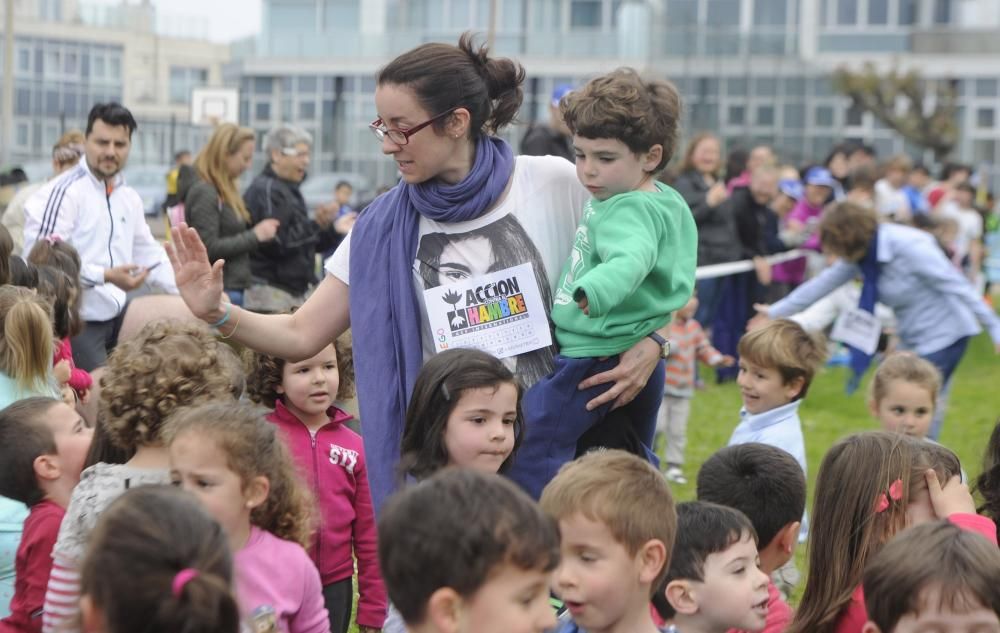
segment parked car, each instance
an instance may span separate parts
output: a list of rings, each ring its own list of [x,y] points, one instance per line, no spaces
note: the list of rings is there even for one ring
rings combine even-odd
[[[166,198],[166,176],[172,167],[161,165],[139,165],[126,167],[124,174],[126,184],[136,190],[142,198],[145,215],[158,215]]]
[[[303,182],[300,188],[311,215],[317,206],[331,201],[334,197],[334,188],[340,181],[348,181],[352,186],[353,190],[350,203],[353,208],[357,209],[359,203],[370,201],[373,196],[369,180],[363,175],[350,172],[327,172],[314,175],[310,174]]]

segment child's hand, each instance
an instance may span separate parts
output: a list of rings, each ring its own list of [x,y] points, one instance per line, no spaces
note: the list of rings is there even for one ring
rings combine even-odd
[[[55,364],[53,368],[53,375],[60,385],[63,385],[69,381],[71,377],[71,368],[68,360],[64,359]]]
[[[933,469],[928,469],[925,473],[925,479],[927,483],[931,504],[937,518],[947,518],[954,514],[975,514],[975,504],[966,484],[962,483],[958,475],[953,476],[942,489],[936,473]]]
[[[746,329],[747,332],[751,332],[764,326],[771,320],[769,315],[770,305],[768,304],[754,304],[754,309],[758,312],[755,316],[749,320]]]
[[[79,402],[83,404],[89,403],[90,399],[90,393],[91,393],[90,389],[86,389],[78,392]]]
[[[730,367],[734,366],[736,361],[734,357],[729,355],[725,355],[717,364],[717,366],[726,367]]]
[[[64,385],[60,390],[61,396],[62,401],[67,405],[71,407],[76,407],[76,395],[74,390],[68,386]]]
[[[584,295],[577,301],[578,307],[582,310],[584,314],[589,316],[589,304],[586,296]]]

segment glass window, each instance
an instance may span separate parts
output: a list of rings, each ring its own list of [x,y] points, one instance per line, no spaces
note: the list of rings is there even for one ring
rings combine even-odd
[[[888,4],[888,0],[869,0],[868,7],[868,25],[888,25],[888,13],[889,9]]]
[[[775,96],[777,93],[777,79],[773,77],[756,77],[754,80],[754,95],[759,96]]]
[[[29,126],[25,123],[18,123],[16,129],[16,144],[20,146],[25,147],[29,145]]]
[[[836,24],[840,25],[855,25],[858,21],[858,0],[837,0]]]
[[[845,117],[846,121],[846,125],[853,126],[859,126],[863,124],[863,119],[864,111],[859,105],[853,104],[847,108]]]
[[[32,114],[31,109],[31,93],[29,89],[20,87],[15,90],[15,114],[20,115],[28,115]]]
[[[715,104],[696,104],[691,108],[692,118],[692,129],[716,129],[718,126],[718,106]]]
[[[22,48],[17,51],[17,68],[18,72],[30,72],[31,68],[31,50]]]
[[[117,80],[121,78],[121,61],[119,57],[113,56],[109,58],[108,71],[109,78]]]
[[[900,25],[907,26],[916,24],[918,21],[918,14],[919,0],[898,0],[899,4],[898,9],[898,21]]]
[[[271,116],[270,111],[270,103],[266,102],[258,102],[255,106],[255,119],[258,121],[266,121],[270,120]]]
[[[317,78],[314,76],[300,76],[298,79],[298,91],[304,93],[315,93],[317,89]]]
[[[976,140],[973,144],[973,161],[976,163],[994,163],[996,159],[996,142],[993,140]]]
[[[819,127],[832,127],[834,124],[834,107],[827,105],[821,105],[816,107],[815,112],[815,124]]]
[[[60,104],[59,93],[55,91],[46,91],[45,96],[45,102],[44,111],[47,116],[55,116],[60,114]]]
[[[719,92],[719,80],[714,77],[700,77],[696,79],[695,87],[696,94],[699,99],[718,97]]]
[[[332,93],[335,89],[335,78],[327,76],[322,78],[323,91],[327,93]]]
[[[933,11],[933,20],[934,24],[948,24],[951,20],[951,8],[952,0],[934,0]]]
[[[249,121],[249,101],[245,99],[241,99],[239,107],[239,122],[245,126]]]
[[[570,15],[570,27],[595,28],[600,27],[601,23],[601,18],[602,4],[600,0],[571,0]]]
[[[201,87],[207,84],[207,70],[200,68],[178,67],[171,66],[170,71],[170,82],[169,86],[170,102],[176,104],[185,104],[189,102],[191,94],[194,88]]]
[[[254,77],[254,94],[271,94],[273,90],[273,82],[271,77]]]
[[[667,24],[673,27],[690,27],[696,25],[698,21],[698,0],[668,0],[667,13]]]
[[[994,127],[995,119],[995,112],[993,108],[978,108],[976,114],[976,127],[990,129]]]
[[[756,113],[757,125],[770,126],[774,124],[774,107],[770,105],[762,105],[757,107]]]
[[[745,107],[741,105],[728,106],[728,123],[732,125],[743,125],[745,122]]]
[[[806,85],[804,77],[786,77],[783,81],[783,91],[785,95],[796,97],[804,97],[806,92]]]
[[[754,25],[766,26],[771,25],[784,25],[787,21],[787,9],[786,0],[755,0],[753,15],[753,21]]]
[[[995,97],[998,93],[998,83],[996,79],[977,79],[975,82],[976,95],[982,97]]]
[[[782,128],[805,129],[805,108],[804,104],[796,103],[786,103],[783,107],[783,113]]]
[[[706,0],[707,4],[706,9],[706,25],[709,27],[732,26],[736,26],[740,24],[740,0]]]
[[[744,77],[731,77],[733,78],[728,78],[726,84],[727,94],[731,96],[745,96],[747,93],[747,79]]]
[[[314,101],[304,101],[299,103],[299,118],[304,119],[314,119],[316,115],[316,105]]]

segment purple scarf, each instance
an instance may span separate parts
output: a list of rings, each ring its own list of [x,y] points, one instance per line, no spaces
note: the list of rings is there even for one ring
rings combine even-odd
[[[420,216],[443,223],[473,220],[488,210],[502,194],[512,174],[514,158],[510,147],[500,139],[484,136],[477,143],[475,161],[469,174],[458,184],[450,185],[434,180],[413,185],[402,182],[376,200],[362,213],[353,229],[349,264],[350,306],[357,391],[364,423],[363,435],[373,504],[377,512],[396,486],[396,468],[408,399],[423,361],[421,334],[423,316],[420,310],[413,278],[413,264],[416,254]]]

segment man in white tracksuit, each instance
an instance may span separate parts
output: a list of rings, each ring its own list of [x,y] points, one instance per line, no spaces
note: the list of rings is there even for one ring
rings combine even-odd
[[[82,297],[81,317],[87,323],[82,333],[72,339],[74,361],[77,366],[90,371],[105,364],[108,352],[116,345],[126,306],[126,293],[142,286],[147,280],[167,292],[177,294],[173,272],[163,247],[153,236],[145,219],[143,203],[138,193],[126,184],[121,172],[127,161],[131,146],[131,137],[137,125],[129,110],[117,103],[95,104],[89,113],[85,136],[85,159],[72,169],[46,184],[25,203],[25,236],[24,253],[28,254],[36,241],[43,239],[62,239],[72,244],[80,254],[82,265],[81,275]]]

